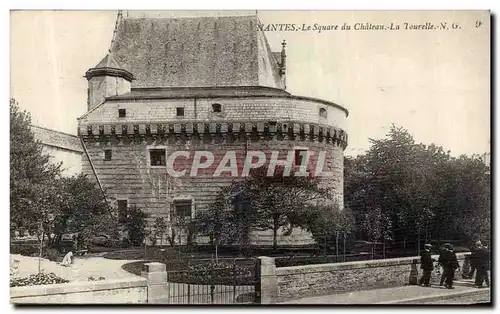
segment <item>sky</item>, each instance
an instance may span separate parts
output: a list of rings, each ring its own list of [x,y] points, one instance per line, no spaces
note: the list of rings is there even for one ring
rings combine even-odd
[[[273,51],[279,51],[284,38],[287,42],[287,90],[292,94],[320,98],[337,103],[348,109],[347,128],[350,140],[345,155],[361,154],[370,147],[369,138],[379,139],[384,137],[392,124],[406,128],[418,142],[443,146],[455,156],[462,154],[479,154],[490,151],[490,51],[489,12],[476,11],[258,11],[259,20],[265,25],[272,23],[281,24],[338,25],[339,30],[324,31],[268,31],[266,35]],[[118,11],[16,11],[11,13],[11,97],[15,97],[21,107],[31,112],[34,124],[76,135],[77,119],[86,112],[87,83],[83,74],[104,57],[109,47]],[[447,23],[449,30],[403,30],[405,24]],[[355,22],[400,26],[400,30],[353,30]],[[227,15],[228,13],[198,12],[197,15]],[[193,12],[175,12],[175,16],[191,16]],[[351,30],[340,30],[344,23],[351,26]],[[460,29],[452,29],[453,22]]]

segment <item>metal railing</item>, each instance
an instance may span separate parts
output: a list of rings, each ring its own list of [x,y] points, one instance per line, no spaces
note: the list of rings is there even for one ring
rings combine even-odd
[[[255,299],[255,285],[258,280],[255,269],[257,266],[257,259],[234,259],[220,259],[217,261],[210,259],[198,260],[187,260],[187,265],[182,269],[170,270],[167,265],[169,292],[169,304],[232,304],[253,303]]]

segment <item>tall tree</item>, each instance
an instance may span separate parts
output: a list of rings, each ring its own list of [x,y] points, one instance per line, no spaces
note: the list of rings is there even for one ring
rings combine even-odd
[[[66,198],[60,205],[60,213],[56,220],[53,231],[54,235],[51,243],[58,245],[62,233],[79,233],[82,240],[87,240],[92,236],[100,233],[107,234],[111,236],[118,237],[118,215],[106,202],[99,187],[85,175],[81,174],[71,177],[59,179]]]
[[[273,230],[273,249],[277,249],[278,231],[283,230],[285,235],[290,234],[294,228],[303,225],[303,214],[305,208],[331,198],[328,190],[319,186],[319,179],[312,176],[297,176],[292,173],[288,175],[284,175],[284,167],[277,166],[273,176],[268,176],[268,169],[264,167],[251,170],[249,175],[244,181],[234,182],[227,188],[222,190],[217,199],[211,207],[206,226],[213,228],[211,233],[213,239],[221,239],[223,232],[236,242],[245,244],[248,240],[248,233],[252,230]],[[222,233],[215,230],[220,230],[224,226]],[[227,226],[230,223],[232,227]]]
[[[48,209],[50,206],[47,202],[51,200],[49,190],[53,184],[55,179],[60,176],[60,164],[51,163],[49,155],[44,154],[41,143],[35,139],[34,134],[31,129],[31,117],[29,113],[21,110],[15,100],[11,98],[10,103],[10,190],[11,228],[18,228],[37,229],[40,208],[35,207],[44,207]]]
[[[429,240],[434,239],[440,240],[454,238],[463,238],[485,237],[489,230],[490,184],[486,166],[476,158],[464,156],[454,158],[440,146],[417,144],[409,132],[393,125],[386,138],[372,141],[372,145],[365,155],[346,159],[345,194],[345,202],[352,208],[361,226],[360,230],[366,238],[374,237],[365,222],[364,228],[362,222],[370,221],[367,216],[374,209],[381,210],[381,216],[390,220],[395,241],[404,245],[409,240],[414,243],[420,243],[421,239]]]
[[[277,249],[278,230],[282,229],[285,235],[289,235],[292,231],[294,227],[298,227],[301,222],[301,214],[306,207],[326,201],[331,197],[327,189],[320,187],[318,178],[311,176],[299,176],[294,173],[286,176],[284,166],[276,167],[274,176],[267,176],[268,170],[264,167],[253,169],[248,179],[240,183],[242,190],[246,194],[250,210],[253,214],[253,220],[250,225],[257,230],[272,230],[273,234],[273,249]]]

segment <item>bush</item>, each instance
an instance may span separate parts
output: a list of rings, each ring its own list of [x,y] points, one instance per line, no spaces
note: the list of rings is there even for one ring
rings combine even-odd
[[[38,256],[39,254],[39,249],[38,247],[34,245],[16,244],[11,244],[10,247],[10,253],[13,254],[17,254],[25,256]]]
[[[57,284],[62,283],[68,283],[69,281],[58,276],[53,273],[41,273],[39,274],[34,274],[26,277],[18,278],[12,278],[10,281],[10,287],[26,286],[35,285]]]
[[[130,248],[132,245],[129,239],[127,238],[123,238],[121,242],[121,247],[124,248]]]
[[[43,254],[43,258],[47,259],[51,261],[58,262],[62,262],[64,255],[60,253],[59,252],[57,249],[51,248],[47,248],[49,249],[45,249],[42,253]]]
[[[147,214],[142,211],[141,209],[134,206],[127,210],[127,213],[125,227],[128,233],[128,238],[130,242],[133,246],[141,246],[146,236],[146,222]]]
[[[174,271],[169,274],[169,281],[173,282],[206,285],[213,285],[222,284],[229,285],[233,284],[240,285],[252,285],[254,282],[254,265],[244,265],[240,264],[235,266],[231,263],[220,261],[219,262],[197,263],[189,266],[188,269],[178,271]]]

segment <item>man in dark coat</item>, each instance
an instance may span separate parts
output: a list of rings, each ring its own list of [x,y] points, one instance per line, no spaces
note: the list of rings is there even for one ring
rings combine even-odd
[[[470,271],[467,278],[472,279],[477,268],[477,252],[478,250],[482,245],[480,241],[477,241],[471,249],[470,262]]]
[[[443,278],[446,282],[446,288],[450,289],[454,289],[453,284],[453,280],[455,271],[459,266],[457,258],[455,253],[451,244],[448,243],[444,245],[444,248],[439,257],[438,263],[443,267]]]
[[[426,244],[424,248],[425,248],[421,253],[421,267],[420,267],[423,271],[422,277],[421,278],[418,285],[422,285],[427,287],[431,286],[430,283],[431,274],[433,269],[434,269],[433,265],[434,261],[432,258],[430,250],[431,250],[431,244]]]
[[[476,261],[477,272],[476,274],[475,285],[477,288],[481,288],[484,281],[489,288],[489,284],[490,285],[488,276],[489,264],[489,251],[486,247],[481,245],[477,250]]]

